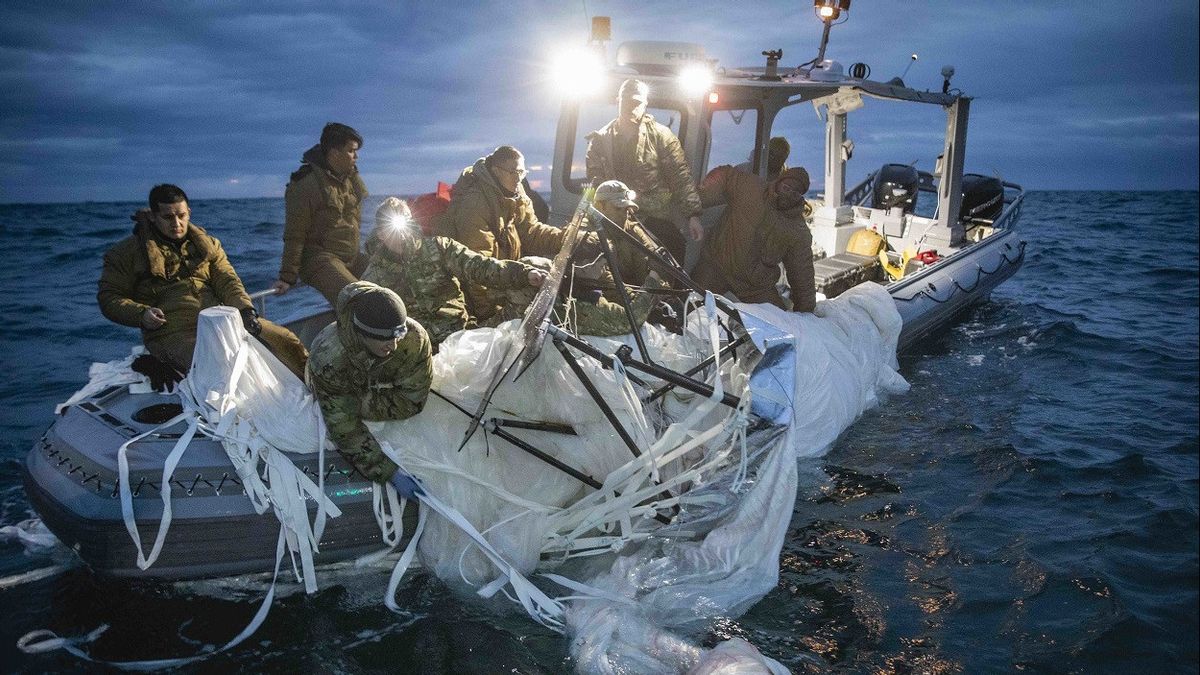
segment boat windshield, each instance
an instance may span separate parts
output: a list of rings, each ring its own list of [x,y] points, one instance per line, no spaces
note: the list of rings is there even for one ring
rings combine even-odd
[[[575,141],[571,156],[567,158],[570,164],[570,170],[567,186],[572,193],[579,193],[581,183],[586,179],[586,152],[588,144],[587,135],[601,128],[616,117],[617,111],[616,102],[586,104],[581,106],[574,135]],[[668,127],[682,142],[688,132],[688,123],[686,111],[682,108],[648,107],[647,112],[658,122]]]

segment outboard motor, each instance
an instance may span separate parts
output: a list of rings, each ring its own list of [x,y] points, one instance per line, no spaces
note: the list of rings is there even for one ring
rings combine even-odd
[[[1004,188],[1001,180],[994,177],[977,174],[964,174],[962,182],[962,200],[960,214],[960,220],[993,222],[1001,214],[1004,204]]]
[[[904,212],[911,213],[915,207],[918,191],[919,175],[917,169],[909,164],[884,164],[878,172],[875,179],[871,206],[878,209],[889,210],[894,207],[900,207]]]

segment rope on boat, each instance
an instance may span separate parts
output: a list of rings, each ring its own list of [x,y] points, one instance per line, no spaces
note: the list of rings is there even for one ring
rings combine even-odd
[[[1015,259],[1010,259],[1004,251],[999,252],[1004,261],[998,264],[994,270],[988,271],[983,269],[981,265],[977,265],[976,278],[969,289],[963,287],[956,278],[951,277],[951,284],[953,288],[948,296],[943,299],[936,298],[926,287],[907,298],[895,296],[897,300],[908,302],[912,301],[923,295],[936,303],[941,304],[948,302],[952,299],[957,291],[969,294],[975,291],[979,286],[983,278],[998,272],[1007,265],[1014,265],[1023,260],[1025,249],[1025,242],[1021,242],[1020,251]]]

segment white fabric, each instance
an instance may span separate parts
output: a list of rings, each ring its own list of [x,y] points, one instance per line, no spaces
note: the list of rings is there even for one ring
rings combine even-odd
[[[132,370],[132,363],[137,357],[146,353],[144,346],[139,345],[131,349],[131,353],[127,358],[106,362],[93,362],[89,368],[89,382],[66,401],[56,406],[54,414],[59,415],[68,407],[112,386],[129,385],[131,393],[147,393],[151,391],[147,377]]]
[[[644,457],[635,460],[550,343],[523,378],[502,384],[486,416],[573,424],[579,437],[513,429],[512,433],[605,483],[595,491],[489,434],[485,424],[459,453],[455,442],[470,418],[435,397],[419,417],[372,426],[373,433],[393,445],[399,465],[418,476],[439,504],[451,504],[467,523],[454,524],[455,515],[431,514],[418,549],[423,563],[450,584],[466,584],[486,596],[509,584],[536,619],[549,625],[564,623],[579,670],[587,672],[665,672],[695,669],[699,672],[781,672],[785,670],[744,643],[726,643],[706,651],[682,637],[715,617],[739,615],[777,584],[779,554],[795,501],[798,457],[822,454],[845,427],[887,393],[904,391],[908,386],[896,371],[895,347],[901,323],[890,296],[878,286],[866,285],[819,305],[816,315],[791,314],[766,305],[739,306],[739,311],[772,328],[775,340],[791,340],[791,353],[775,361],[771,375],[791,380],[773,395],[788,408],[784,432],[746,444],[749,373],[726,359],[715,368],[723,377],[707,381],[744,398],[742,408],[732,410],[713,399],[674,391],[659,408],[642,410],[637,391],[620,370],[603,370],[592,358],[578,361],[637,441]],[[444,343],[434,365],[434,388],[472,413],[516,326],[457,333]],[[645,330],[655,361],[681,371],[718,350],[712,304],[690,317],[685,337]],[[549,578],[574,593],[562,616],[524,601],[524,578],[549,561],[611,560],[604,572],[583,578],[561,573]],[[685,509],[672,537],[656,537],[655,509],[676,504]],[[607,354],[632,338],[588,340]]]

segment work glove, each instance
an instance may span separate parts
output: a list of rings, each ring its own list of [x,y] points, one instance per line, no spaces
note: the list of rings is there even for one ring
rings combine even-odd
[[[156,391],[166,393],[173,391],[174,387],[186,375],[170,365],[149,354],[143,354],[135,359],[131,364],[131,369],[146,376],[150,381],[151,387]]]
[[[244,327],[249,334],[255,337],[259,337],[262,331],[262,326],[257,313],[253,307],[247,307],[240,310],[241,319]]]
[[[393,475],[389,482],[402,497],[409,500],[414,500],[420,495],[425,495],[424,491],[416,481],[414,477],[399,469]]]

